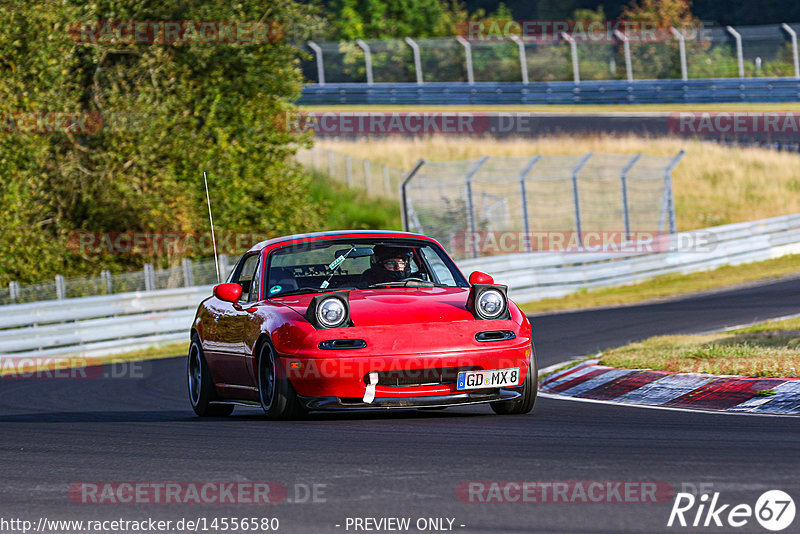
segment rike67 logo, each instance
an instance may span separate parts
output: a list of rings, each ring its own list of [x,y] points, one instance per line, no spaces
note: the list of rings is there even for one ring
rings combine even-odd
[[[667,524],[668,527],[676,526],[685,527],[707,527],[711,526],[740,528],[750,523],[753,518],[764,528],[771,531],[782,531],[793,523],[796,511],[793,499],[786,492],[779,490],[770,490],[762,494],[756,501],[754,506],[745,503],[735,504],[721,504],[720,499],[720,492],[714,492],[711,496],[705,493],[697,497],[690,493],[677,493]]]

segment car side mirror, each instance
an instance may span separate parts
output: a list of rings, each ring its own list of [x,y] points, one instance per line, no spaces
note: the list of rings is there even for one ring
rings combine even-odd
[[[214,295],[221,300],[229,302],[237,302],[241,296],[243,289],[238,283],[224,283],[215,286],[213,291]]]
[[[469,277],[469,281],[470,285],[482,284],[485,285],[490,285],[494,284],[493,278],[489,275],[485,273],[478,271],[473,271]]]

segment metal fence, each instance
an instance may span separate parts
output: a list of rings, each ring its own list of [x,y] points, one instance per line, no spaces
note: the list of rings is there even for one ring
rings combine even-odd
[[[649,40],[618,32],[610,39],[594,41],[573,33],[556,35],[551,42],[510,35],[489,40],[454,38],[410,38],[386,40],[304,43],[310,58],[300,63],[309,82],[322,86],[328,83],[360,83],[373,84],[407,82],[422,84],[434,82],[521,82],[607,80],[773,77],[800,77],[797,37],[800,23],[776,25],[660,30],[658,39]]]
[[[559,297],[579,291],[632,284],[667,274],[701,272],[729,265],[738,265],[792,255],[800,254],[800,213],[765,219],[724,225],[663,236],[653,252],[623,253],[606,252],[590,253],[551,252],[538,254],[522,253],[458,261],[459,268],[466,274],[478,269],[493,276],[497,282],[509,285],[509,296],[519,302],[525,302]]]
[[[297,153],[297,160],[302,164],[341,182],[349,187],[363,188],[368,195],[398,198],[399,194],[399,189],[405,174],[402,170],[328,149],[314,146],[310,149],[300,149]]]
[[[498,283],[509,285],[509,294],[517,303],[561,296],[581,290],[629,284],[663,274],[698,272],[722,266],[760,261],[800,252],[800,214],[727,225],[665,236],[663,250],[650,253],[568,253],[514,254],[458,261],[459,268],[467,274],[474,270],[488,272]],[[37,303],[0,306],[0,360],[7,366],[26,358],[46,358],[73,355],[90,357],[145,348],[171,342],[188,342],[188,332],[198,303],[211,293],[211,286],[173,289],[71,299],[57,306],[48,306]]]
[[[684,155],[682,151],[674,157],[609,155],[589,153],[581,156],[533,156],[528,158],[506,157],[450,162],[430,162],[420,159],[402,184],[403,223],[406,230],[432,236],[445,245],[464,241],[464,236],[473,236],[479,233],[512,232],[525,236],[525,252],[531,252],[530,235],[543,232],[567,232],[577,237],[577,248],[583,247],[582,238],[586,231],[623,232],[626,240],[638,232],[661,234],[677,232],[672,186],[672,171]],[[455,258],[485,256],[487,252],[467,251],[464,247],[450,246]]]
[[[112,274],[108,271],[103,271],[97,276],[66,277],[62,275],[56,275],[51,282],[46,282],[22,285],[13,281],[5,288],[0,288],[0,305],[67,299],[90,296],[119,294],[140,291],[147,291],[209,285],[217,283],[216,269],[213,260],[194,261],[185,258],[181,265],[167,269],[155,269],[149,263],[140,271],[117,274]],[[226,278],[233,267],[227,255],[220,255],[220,267],[222,279]]]

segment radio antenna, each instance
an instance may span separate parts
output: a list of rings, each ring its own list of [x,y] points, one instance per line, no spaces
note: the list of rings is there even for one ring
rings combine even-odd
[[[207,176],[205,171],[203,171],[203,175],[208,208],[209,217],[212,237],[212,242],[214,254],[214,258],[218,283],[221,283],[220,269],[216,246],[215,237],[209,192],[207,180]]]

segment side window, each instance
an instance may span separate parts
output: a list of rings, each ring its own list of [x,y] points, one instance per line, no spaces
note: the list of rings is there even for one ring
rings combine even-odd
[[[232,281],[242,286],[242,295],[239,301],[246,301],[250,297],[252,281],[254,277],[255,271],[258,264],[259,254],[254,254],[245,258],[237,276],[236,275]]]
[[[259,300],[261,278],[262,280],[261,271],[262,271],[260,262],[258,262],[254,272],[254,276],[251,282],[250,287],[249,302],[254,302]]]
[[[455,286],[456,284],[455,280],[450,270],[443,262],[437,253],[429,247],[427,246],[420,249],[428,262],[431,266],[437,279],[438,283],[444,284],[450,286]]]

